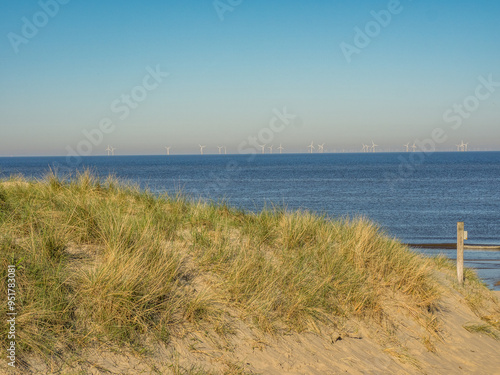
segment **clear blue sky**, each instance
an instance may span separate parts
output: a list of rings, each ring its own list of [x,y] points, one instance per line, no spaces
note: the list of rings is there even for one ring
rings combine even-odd
[[[429,138],[436,127],[444,128],[448,140],[438,146],[445,150],[464,138],[475,148],[500,149],[500,86],[480,89],[481,99],[474,100],[481,76],[500,83],[500,1],[461,1],[401,0],[390,21],[378,31],[372,13],[388,9],[390,1],[304,1],[222,0],[217,4],[233,8],[220,17],[212,1],[70,1],[56,9],[53,0],[31,1],[5,0],[0,13],[0,155],[66,155],[68,148],[76,149],[85,137],[82,131],[97,129],[102,119],[109,118],[114,127],[92,146],[92,155],[103,155],[108,144],[117,148],[117,154],[160,154],[168,144],[178,153],[197,153],[199,142],[207,146],[206,152],[216,152],[216,145],[226,145],[229,152],[237,152],[238,145],[268,128],[277,108],[298,116],[291,125],[273,134],[272,143],[276,146],[281,142],[288,151],[304,151],[311,141],[327,144],[328,149],[358,148],[372,139],[384,149],[400,149],[403,143]],[[146,98],[128,113],[116,110],[122,106],[123,96],[135,90],[136,96],[146,92]],[[148,78],[149,91],[139,87],[148,74],[148,68],[157,68],[170,74],[152,90],[155,82]],[[366,32],[367,25],[373,36],[367,46],[355,47],[355,27]],[[463,104],[467,97],[469,109],[458,125],[453,104]],[[343,42],[359,49],[348,62],[341,47]],[[448,122],[442,116],[449,110]]]

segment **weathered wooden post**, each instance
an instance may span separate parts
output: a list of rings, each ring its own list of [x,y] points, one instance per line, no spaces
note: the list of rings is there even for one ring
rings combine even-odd
[[[457,270],[458,282],[459,284],[463,284],[464,278],[464,257],[463,259],[464,253],[464,222],[458,222],[457,225]]]

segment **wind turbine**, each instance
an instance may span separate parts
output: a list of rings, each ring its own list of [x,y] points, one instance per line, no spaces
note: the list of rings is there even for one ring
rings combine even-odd
[[[279,145],[278,149],[280,152],[281,155],[282,153],[282,152],[284,149],[281,144],[280,142],[280,147]]]
[[[460,151],[464,152],[468,151],[468,143],[464,143],[464,142],[462,139],[460,146],[459,144],[460,150]]]
[[[270,150],[270,154],[274,153],[273,152],[273,145],[272,145],[267,148]]]
[[[107,151],[108,156],[110,156],[110,155],[112,151],[111,147],[108,145],[105,151]]]
[[[267,145],[263,144],[265,145],[259,145],[260,148],[261,146],[262,152],[263,155],[265,152],[265,146]]]
[[[203,155],[203,149],[207,146],[205,145],[199,145],[200,149],[200,154]]]
[[[367,152],[368,148],[369,148],[368,145],[364,144],[362,144],[363,148],[362,147],[362,152]]]
[[[310,149],[310,153],[312,153],[315,148],[313,144],[313,140],[310,145],[307,147]]]
[[[372,152],[376,153],[374,152],[376,152],[376,147],[378,147],[378,145],[373,142],[373,141],[372,139],[372,144],[371,149],[372,147]]]
[[[222,152],[222,148],[223,150],[224,146],[217,146],[219,151],[219,154],[223,153]]]
[[[224,148],[224,154],[227,154],[227,149],[225,145]]]
[[[468,151],[468,147],[469,143],[465,143],[464,146],[464,151],[467,152]]]
[[[461,152],[462,145],[458,144],[456,145],[458,153],[460,150]]]
[[[113,157],[115,155],[114,151],[115,153],[116,148],[112,147],[111,148],[111,153]]]
[[[412,145],[412,148],[413,152],[416,152],[417,147],[415,143]]]
[[[171,146],[166,146],[165,148],[168,156],[169,154],[170,156],[170,150]]]
[[[409,152],[410,143],[406,143],[408,144],[402,145],[406,148],[406,152]]]
[[[324,153],[324,145],[326,144],[324,144],[319,145],[318,143],[318,152],[323,153]]]

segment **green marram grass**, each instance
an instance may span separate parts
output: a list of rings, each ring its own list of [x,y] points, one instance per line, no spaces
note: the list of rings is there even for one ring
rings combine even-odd
[[[306,212],[290,212],[284,209],[267,209],[257,213],[247,213],[222,203],[205,203],[178,196],[156,195],[121,183],[112,178],[102,181],[87,172],[69,179],[59,179],[52,175],[37,181],[14,178],[0,182],[0,246],[3,263],[1,270],[5,279],[8,264],[17,263],[17,330],[21,352],[52,356],[69,348],[74,351],[99,342],[133,346],[145,336],[165,341],[180,332],[208,327],[223,335],[232,333],[231,321],[239,319],[266,333],[314,330],[322,323],[334,327],[349,319],[369,320],[379,324],[387,315],[384,310],[388,299],[398,295],[403,307],[430,327],[439,296],[439,287],[433,276],[435,263],[416,254],[400,243],[386,236],[376,225],[365,219],[331,219]],[[6,285],[2,282],[0,294],[6,295]],[[0,312],[5,317],[6,305],[1,304]]]

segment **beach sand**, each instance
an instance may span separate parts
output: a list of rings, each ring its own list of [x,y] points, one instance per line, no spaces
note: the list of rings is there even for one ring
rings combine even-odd
[[[424,337],[430,337],[415,321],[395,308],[393,312],[399,326],[394,338],[386,337],[382,330],[357,322],[350,322],[343,331],[333,331],[325,327],[318,327],[319,333],[293,333],[276,336],[265,335],[251,329],[240,321],[234,322],[237,326],[236,332],[223,339],[213,333],[201,332],[188,334],[182,338],[173,338],[168,345],[159,347],[146,357],[100,349],[86,351],[84,359],[73,365],[71,370],[95,374],[114,373],[127,374],[150,373],[154,369],[162,374],[179,373],[191,373],[181,371],[201,369],[215,373],[240,374],[254,373],[263,374],[360,374],[500,374],[500,341],[481,333],[470,333],[463,325],[485,323],[467,306],[460,293],[452,291],[443,296],[439,307],[440,337],[429,339],[433,344],[425,345]],[[51,373],[43,364],[33,373]],[[491,293],[500,299],[500,291]]]

